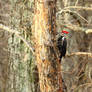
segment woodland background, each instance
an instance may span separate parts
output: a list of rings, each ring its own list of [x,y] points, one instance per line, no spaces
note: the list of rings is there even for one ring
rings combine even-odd
[[[56,16],[57,22],[57,31],[65,30],[69,31],[68,40],[67,54],[65,58],[61,61],[62,67],[62,74],[64,82],[67,87],[68,91],[65,92],[92,92],[92,42],[92,0],[57,0],[57,8],[56,6],[57,12]],[[0,29],[0,92],[40,92],[39,86],[39,82],[38,73],[36,65],[35,58],[30,50],[21,39],[14,34],[15,33],[8,32],[2,29]],[[34,13],[34,8],[35,10],[34,4],[34,0],[0,0],[0,24],[2,24],[13,29],[18,31],[21,32],[21,36],[33,45],[32,28]]]

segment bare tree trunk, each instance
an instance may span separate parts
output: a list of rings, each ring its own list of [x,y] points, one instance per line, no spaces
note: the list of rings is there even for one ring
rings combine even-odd
[[[56,48],[56,41],[55,37],[56,31],[56,15],[55,17],[56,11],[56,0],[35,0],[35,9],[36,7],[35,14],[35,23],[34,21],[35,25],[35,29],[34,33],[35,37],[35,49],[37,64],[39,74],[39,78],[40,88],[41,92],[62,92],[62,79],[60,71],[61,70],[60,68],[60,64],[58,59],[58,55],[55,53],[57,53]]]

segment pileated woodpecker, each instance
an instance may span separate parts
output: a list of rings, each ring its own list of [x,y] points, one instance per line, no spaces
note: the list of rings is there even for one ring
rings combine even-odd
[[[64,30],[63,29],[61,36],[59,38],[58,36],[57,45],[60,55],[59,58],[61,62],[62,57],[65,57],[67,45],[67,41],[65,35],[69,33],[70,32],[68,32]]]

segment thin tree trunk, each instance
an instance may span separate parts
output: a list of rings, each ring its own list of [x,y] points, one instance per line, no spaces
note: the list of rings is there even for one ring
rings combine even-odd
[[[35,49],[37,65],[39,74],[39,78],[40,88],[41,92],[62,92],[62,79],[60,71],[61,70],[60,68],[60,64],[58,58],[56,47],[56,36],[55,38],[56,30],[56,15],[55,17],[56,11],[56,0],[35,0],[35,23],[34,21],[35,25],[35,31],[34,29],[35,40]]]

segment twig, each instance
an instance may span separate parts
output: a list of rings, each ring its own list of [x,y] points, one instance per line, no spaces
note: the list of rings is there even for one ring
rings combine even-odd
[[[85,32],[86,28],[80,27],[76,25],[70,24],[61,24],[61,26],[64,26],[74,31],[79,32],[80,32],[80,30]]]
[[[88,29],[84,32],[86,32],[86,34],[92,33],[92,29]]]
[[[74,92],[76,91],[81,87],[88,86],[88,85],[92,86],[92,83],[87,83],[79,85],[77,88],[74,88]]]
[[[77,26],[78,25],[68,24],[61,24],[61,26],[64,26],[72,30],[72,31],[81,32],[83,31],[84,32],[87,34],[92,33],[92,29],[89,29]]]
[[[92,33],[92,29],[89,29],[77,26],[78,25],[70,24],[60,24],[67,27],[68,28],[72,29],[74,31],[80,32],[80,30],[85,32],[87,34]],[[58,11],[60,12],[57,12],[56,16],[59,16],[57,15],[64,13],[62,12],[67,12],[65,13],[70,12],[75,13],[77,15],[82,19],[88,23],[88,22],[85,18],[75,11],[72,11],[68,9],[63,8],[65,9]],[[74,7],[76,7],[75,5]],[[79,8],[80,8],[80,7],[79,6]]]
[[[87,56],[91,58],[92,58],[92,53],[88,52],[76,52],[74,53],[69,54],[71,55],[67,55],[67,57],[74,56],[74,55],[81,56],[79,55],[83,56]]]
[[[68,9],[66,10],[59,10],[61,11],[57,12],[57,15],[63,13],[64,12],[65,13],[70,12],[68,13],[73,13],[77,15],[82,19],[88,23],[88,21],[82,16],[77,12],[76,11],[72,11]]]
[[[77,15],[82,19],[88,23],[88,21],[82,16],[77,12],[75,11],[71,11],[71,12],[76,14]]]
[[[21,33],[16,30],[12,29],[11,29],[8,27],[2,24],[0,24],[0,29],[6,30],[7,31],[11,33],[19,34]]]
[[[92,8],[90,7],[77,6],[70,6],[63,8],[66,9],[79,9],[82,10],[80,9],[85,10],[91,10],[92,12]]]
[[[79,1],[80,0],[78,0],[75,2],[75,6],[77,6],[77,5]]]
[[[11,33],[13,33],[20,39],[24,42],[31,51],[34,55],[34,50],[30,44],[21,36],[19,34],[21,33],[17,31],[8,27],[4,25],[0,24],[0,29],[2,29]]]

